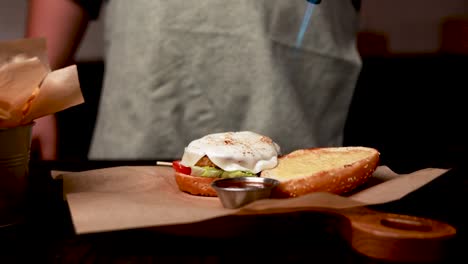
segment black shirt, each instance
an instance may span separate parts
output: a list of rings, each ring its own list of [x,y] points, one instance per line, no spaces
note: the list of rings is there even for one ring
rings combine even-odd
[[[88,14],[90,18],[90,19],[94,20],[98,18],[104,0],[71,0],[73,1],[82,7]]]
[[[105,0],[72,0],[81,6],[88,14],[92,20],[94,20],[98,18],[102,5]],[[361,6],[361,0],[351,0],[352,4],[356,10],[357,11],[359,11]]]

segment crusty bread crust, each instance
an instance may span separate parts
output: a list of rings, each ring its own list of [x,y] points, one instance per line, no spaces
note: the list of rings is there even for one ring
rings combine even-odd
[[[216,180],[220,178],[202,177],[193,176],[177,172],[175,172],[175,179],[178,186],[181,191],[194,195],[216,197],[217,195],[216,191],[211,187],[211,183]]]
[[[349,192],[367,181],[378,166],[380,159],[380,154],[375,148],[357,147],[338,147],[320,148],[302,149],[294,151],[279,158],[278,166],[272,169],[262,171],[260,176],[279,180],[280,184],[273,190],[272,197],[279,198],[295,197],[313,192],[328,192],[336,194],[343,194]]]

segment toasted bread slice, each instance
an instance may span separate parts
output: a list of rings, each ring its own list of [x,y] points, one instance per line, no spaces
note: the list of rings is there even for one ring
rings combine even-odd
[[[320,148],[300,149],[280,157],[278,164],[275,168],[262,171],[260,176],[279,180],[280,184],[274,190],[273,197],[281,198],[286,197],[295,197],[313,192],[328,192],[336,194],[344,194],[354,189],[368,180],[379,164],[380,158],[380,152],[373,148],[357,146],[351,147],[336,147]]]

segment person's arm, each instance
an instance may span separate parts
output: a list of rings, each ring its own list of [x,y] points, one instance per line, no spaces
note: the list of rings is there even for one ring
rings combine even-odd
[[[89,19],[88,14],[77,4],[71,0],[30,0],[28,3],[28,11],[26,21],[25,37],[42,37],[46,39],[47,48],[49,63],[52,70],[64,67],[73,63],[73,58],[86,29]],[[35,120],[36,124],[33,128],[33,147],[32,152],[37,152],[40,159],[49,160],[57,159],[57,123],[55,115],[50,115]]]
[[[26,37],[44,37],[47,42],[47,48],[50,65],[52,69],[60,68],[72,64],[72,60],[84,34],[89,21],[89,16],[81,6],[71,0],[29,0],[26,28],[25,33]]]

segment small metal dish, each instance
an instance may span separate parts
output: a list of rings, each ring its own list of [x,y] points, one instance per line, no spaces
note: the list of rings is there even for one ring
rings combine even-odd
[[[273,189],[279,184],[279,181],[271,178],[255,177],[238,177],[234,178],[227,178],[215,181],[211,185],[215,190],[222,204],[225,208],[235,209],[243,206],[256,200],[269,198]]]

